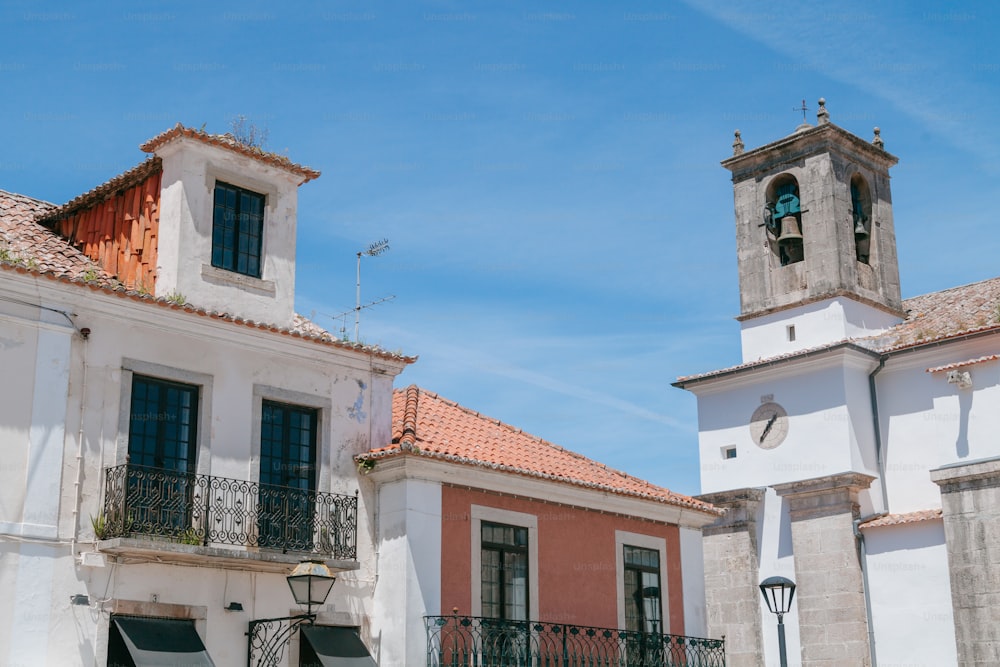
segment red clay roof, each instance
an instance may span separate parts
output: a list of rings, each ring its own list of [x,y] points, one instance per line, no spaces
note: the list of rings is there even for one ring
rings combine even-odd
[[[701,374],[682,376],[675,382],[676,386],[734,372],[771,364],[777,361],[798,357],[845,345],[851,345],[881,354],[887,354],[927,344],[933,344],[972,334],[1000,333],[1000,277],[915,297],[902,301],[906,317],[902,322],[880,334],[862,338],[840,340],[826,345],[745,363]]]
[[[941,509],[933,509],[897,514],[890,514],[861,523],[861,527],[868,528],[901,525],[925,521],[941,519],[943,515]]]
[[[413,455],[561,482],[698,510],[718,515],[724,513],[709,504],[671,491],[614,469],[529,434],[495,419],[490,418],[416,386],[397,390],[393,397],[393,444],[358,456],[359,462],[399,455]]]
[[[35,271],[61,277],[76,278],[87,277],[96,280],[108,280],[107,274],[83,253],[35,221],[57,209],[53,204],[21,195],[0,190],[0,261],[13,265],[20,265]]]
[[[203,131],[185,127],[178,122],[174,127],[148,140],[139,147],[146,153],[152,153],[165,144],[181,136],[194,139],[206,144],[220,147],[242,155],[247,156],[264,163],[281,168],[303,177],[303,183],[320,177],[320,172],[305,166],[297,164],[284,156],[241,143],[232,134],[210,134]]]

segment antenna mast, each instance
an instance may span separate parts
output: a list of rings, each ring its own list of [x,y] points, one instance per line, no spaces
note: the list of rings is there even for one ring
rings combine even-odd
[[[361,303],[361,259],[363,255],[367,256],[376,257],[389,250],[389,240],[385,238],[381,240],[371,243],[366,250],[357,252],[357,268],[355,318],[355,323],[354,342],[357,343],[359,338],[360,317],[360,313],[363,307]],[[388,297],[388,298],[368,304],[364,307],[370,306],[395,297]]]

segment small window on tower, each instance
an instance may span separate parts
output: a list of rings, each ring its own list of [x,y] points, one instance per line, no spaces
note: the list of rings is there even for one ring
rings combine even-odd
[[[795,341],[796,337],[795,326],[793,325],[788,325],[786,328],[787,337],[787,341],[791,342]]]
[[[737,451],[735,446],[727,446],[729,447],[724,447],[722,452],[724,460],[735,459],[737,456]]]

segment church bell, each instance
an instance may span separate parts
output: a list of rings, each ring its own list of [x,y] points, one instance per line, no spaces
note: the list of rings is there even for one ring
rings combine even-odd
[[[789,215],[781,218],[781,231],[777,240],[780,245],[787,245],[796,242],[801,242],[803,239],[799,226],[798,219],[794,216]]]

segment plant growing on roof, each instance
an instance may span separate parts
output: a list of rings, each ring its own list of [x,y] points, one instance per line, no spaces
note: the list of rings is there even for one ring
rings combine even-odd
[[[181,293],[176,291],[172,291],[164,297],[166,301],[170,303],[178,306],[182,306],[186,304],[186,297]]]
[[[373,459],[366,459],[359,462],[358,467],[358,472],[362,474],[367,474],[373,470],[376,465],[376,461]]]
[[[262,151],[267,142],[269,132],[266,128],[262,128],[244,115],[241,114],[234,117],[230,123],[230,133],[237,142],[245,146]]]

